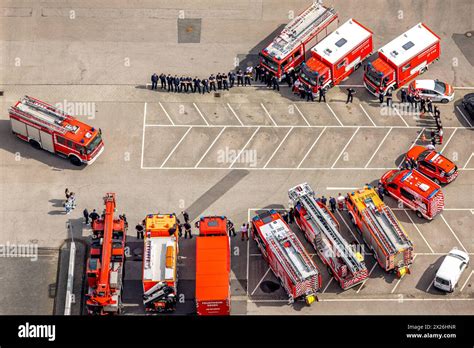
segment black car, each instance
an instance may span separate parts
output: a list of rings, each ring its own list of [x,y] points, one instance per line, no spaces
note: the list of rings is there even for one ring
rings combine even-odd
[[[462,104],[465,110],[466,110],[470,117],[474,119],[474,93],[470,93],[470,94],[465,95],[463,99]]]

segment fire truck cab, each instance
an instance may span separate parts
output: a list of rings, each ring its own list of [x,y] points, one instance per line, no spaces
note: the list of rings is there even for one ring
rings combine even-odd
[[[393,91],[404,85],[410,80],[426,71],[429,65],[439,58],[440,54],[440,38],[423,23],[419,23],[378,50],[378,58],[365,66],[364,85],[369,92],[376,96],[381,92],[385,95],[389,90]]]
[[[366,28],[354,19],[350,19],[332,33],[311,49],[311,53],[312,57],[302,66],[299,79],[304,84],[308,85],[312,89],[313,93],[317,93],[321,88],[330,88],[338,84],[360,67],[362,63],[372,52],[373,47],[372,40],[372,32]]]
[[[429,179],[416,170],[399,170],[395,169],[387,172],[382,177],[380,181],[384,188],[388,194],[414,211],[419,218],[425,218],[429,220],[433,219],[436,215],[442,211],[444,207],[444,196],[439,185]]]
[[[433,150],[427,149],[426,147],[417,145],[412,147],[406,154],[405,158],[416,164],[416,169],[439,185],[441,183],[446,184],[452,182],[458,175],[458,169],[456,165],[441,154]]]
[[[305,55],[310,46],[313,41],[318,39],[318,35],[325,29],[325,35],[327,35],[329,25],[339,17],[333,8],[328,8],[314,1],[313,4],[290,22],[285,27],[279,35],[274,39],[272,43],[262,50],[260,54],[260,61],[261,65],[280,80],[285,78],[288,72],[299,69],[300,65],[305,61]]]
[[[9,109],[12,132],[19,138],[30,143],[34,148],[43,149],[69,159],[73,165],[91,164],[97,159],[104,150],[104,146],[101,135],[101,130],[90,126],[65,113],[59,109],[32,97],[26,96]]]

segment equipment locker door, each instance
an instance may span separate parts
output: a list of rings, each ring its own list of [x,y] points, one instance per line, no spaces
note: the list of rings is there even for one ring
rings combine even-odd
[[[42,148],[50,152],[55,152],[54,148],[53,139],[53,135],[46,132],[41,131],[40,133],[41,137],[41,142]]]
[[[32,127],[28,125],[27,126],[28,137],[37,141],[40,143],[41,142],[40,133],[39,129]]]
[[[11,118],[11,121],[12,131],[26,137],[27,135],[27,133],[26,124],[15,119]]]

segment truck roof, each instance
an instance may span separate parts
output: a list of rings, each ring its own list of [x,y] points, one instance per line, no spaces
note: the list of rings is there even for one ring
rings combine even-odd
[[[227,235],[227,218],[224,216],[207,216],[205,217],[201,217],[199,223],[199,235],[203,236],[204,235]]]
[[[322,57],[330,63],[333,64],[337,63],[338,61],[371,36],[372,32],[363,26],[355,20],[351,18],[315,46],[313,47],[311,51]]]
[[[145,231],[151,236],[156,237],[160,236],[165,237],[172,235],[177,235],[177,220],[175,214],[148,214],[145,219]]]
[[[175,281],[176,275],[177,239],[173,236],[165,237],[161,236],[159,237],[145,237],[144,243],[143,270],[143,280],[156,282],[161,281]]]
[[[229,285],[230,259],[229,240],[227,236],[198,236],[196,240],[196,300],[200,301],[213,300],[221,300],[229,298]]]
[[[441,39],[422,23],[419,23],[381,48],[377,51],[381,53],[396,66],[399,66],[428,48]]]
[[[410,188],[416,193],[423,197],[428,198],[428,199],[436,195],[440,190],[440,186],[420,173],[416,170],[402,170],[398,172],[397,178],[400,180],[400,184]]]

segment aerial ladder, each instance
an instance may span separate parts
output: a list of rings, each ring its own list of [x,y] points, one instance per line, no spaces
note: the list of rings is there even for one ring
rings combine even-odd
[[[322,261],[327,266],[329,271],[336,279],[344,290],[363,282],[368,276],[368,271],[364,261],[362,255],[351,246],[347,242],[340,234],[338,223],[332,215],[322,203],[317,202],[314,196],[314,192],[307,183],[303,183],[289,190],[289,196],[295,205],[295,219],[298,225],[317,252]]]
[[[120,314],[122,306],[122,286],[123,270],[125,258],[124,252],[126,233],[126,223],[122,218],[114,219],[114,213],[116,206],[115,197],[115,193],[107,193],[104,198],[105,208],[104,212],[101,218],[95,220],[92,227],[94,236],[90,249],[90,253],[87,265],[87,272],[88,290],[86,296],[86,306],[89,314],[94,315],[101,315]]]

